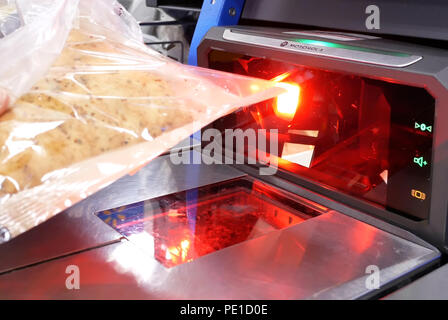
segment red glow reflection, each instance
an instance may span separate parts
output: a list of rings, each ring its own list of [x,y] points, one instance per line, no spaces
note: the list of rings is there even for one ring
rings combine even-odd
[[[357,226],[353,229],[354,231],[352,235],[353,243],[353,248],[357,253],[362,253],[369,249],[373,244],[376,235],[378,231],[374,228],[366,224],[361,222],[357,222]]]
[[[121,233],[127,236],[138,238],[143,234],[148,234],[150,241],[154,257],[165,266],[169,268],[191,261],[197,258],[245,241],[256,238],[273,231],[298,224],[313,216],[318,215],[326,210],[306,200],[297,201],[285,196],[284,192],[255,181],[242,180],[231,181],[201,188],[196,191],[187,191],[131,205],[119,212],[126,218],[113,227]],[[131,219],[126,216],[128,211]]]

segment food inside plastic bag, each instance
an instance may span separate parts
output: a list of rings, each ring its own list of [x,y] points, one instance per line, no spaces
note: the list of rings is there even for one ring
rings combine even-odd
[[[123,61],[123,50],[120,45],[99,37],[75,30],[70,35],[64,50],[47,75],[34,86],[30,92],[21,97],[9,111],[0,118],[0,143],[3,147],[0,156],[0,193],[14,193],[40,184],[43,176],[49,172],[114,149],[144,141],[150,141],[168,131],[193,121],[191,106],[182,105],[182,101],[170,98],[175,96],[175,88],[163,74],[156,70],[131,70],[124,68],[128,61]],[[135,64],[142,69],[142,64]]]
[[[124,175],[137,169],[164,151],[186,138],[196,130],[239,107],[271,98],[282,91],[270,82],[181,65],[145,47],[143,43],[138,41],[141,37],[139,26],[114,0],[81,1],[73,27],[63,46],[62,51],[45,75],[25,94],[15,101],[11,108],[0,117],[0,227],[4,227],[15,236],[42,222]],[[21,77],[33,77],[33,69]],[[8,81],[0,75],[0,84]]]

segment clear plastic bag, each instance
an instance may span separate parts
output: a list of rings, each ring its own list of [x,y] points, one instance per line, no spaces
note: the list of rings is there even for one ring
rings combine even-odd
[[[22,19],[20,15],[20,11],[18,9],[16,5],[15,0],[0,0],[0,38],[2,38],[13,32],[19,28],[23,25]]]
[[[49,0],[16,0],[16,4],[23,21],[23,25],[18,29],[0,40],[0,84],[0,88],[7,91],[11,98],[11,102],[31,89],[32,85],[42,77],[51,65],[55,58],[60,54],[72,25],[77,12],[78,0],[74,0],[70,1],[66,0],[61,1]]]
[[[0,86],[19,97],[0,119],[0,226],[14,237],[35,226],[121,177],[134,171],[210,122],[240,107],[271,98],[283,91],[270,82],[179,64],[147,48],[141,41],[142,36],[138,24],[116,1],[110,0],[21,0],[26,25],[0,41],[0,57],[5,61],[8,53],[12,61],[10,66],[0,66]],[[36,37],[34,42],[22,42],[32,36]]]

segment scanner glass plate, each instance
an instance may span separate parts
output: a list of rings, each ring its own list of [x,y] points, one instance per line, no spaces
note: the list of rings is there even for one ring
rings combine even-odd
[[[226,182],[185,191],[96,213],[98,217],[117,231],[131,240],[145,239],[145,250],[150,250],[156,259],[166,267],[172,267],[242,242],[259,237],[272,231],[298,224],[309,218],[324,213],[327,209],[303,199],[295,199],[272,187],[245,179],[238,179]]]

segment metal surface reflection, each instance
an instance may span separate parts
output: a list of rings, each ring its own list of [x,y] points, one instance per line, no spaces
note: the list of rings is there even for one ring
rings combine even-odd
[[[440,257],[440,253],[434,248],[400,229],[387,225],[387,232],[336,211],[325,212],[325,208],[298,196],[292,208],[303,213],[305,206],[325,213],[284,228],[274,228],[238,243],[195,257],[189,262],[167,266],[157,258],[155,237],[147,232],[131,232],[126,234],[127,239],[113,243],[107,241],[120,239],[121,235],[101,221],[94,213],[124,206],[149,199],[166,199],[163,196],[177,194],[184,189],[183,199],[184,203],[201,196],[201,186],[217,187],[215,194],[225,195],[219,187],[222,181],[243,181],[235,179],[244,175],[229,166],[193,166],[186,172],[184,167],[171,165],[168,156],[157,159],[137,174],[121,180],[39,227],[0,247],[1,264],[6,268],[37,262],[42,263],[0,274],[0,299],[26,298],[55,299],[352,299],[374,294],[377,290],[366,288],[366,267],[376,265],[380,272],[380,283],[383,287],[428,267]],[[68,265],[77,265],[81,271],[81,290],[67,290],[65,283],[67,275],[65,271]],[[267,189],[256,180],[252,180],[251,191],[255,189],[262,199],[272,201],[268,197],[275,193],[276,188]],[[185,251],[194,246],[193,242],[186,243],[181,240],[175,244]],[[90,248],[79,253],[69,254],[86,248]],[[341,205],[341,211],[350,210]]]
[[[283,230],[277,230],[256,238],[198,258],[190,262],[167,268],[155,258],[151,249],[152,239],[141,234],[130,241],[124,241],[6,274],[0,276],[0,298],[11,299],[21,297],[31,298],[84,299],[277,299],[350,299],[362,297],[376,290],[366,288],[366,266],[377,265],[380,271],[381,287],[432,262],[439,257],[438,252],[418,245],[336,212],[332,211]],[[76,292],[65,289],[65,267],[76,264],[82,271],[82,289]],[[361,255],[352,234],[361,233],[369,232],[368,241],[361,241],[364,247]]]

